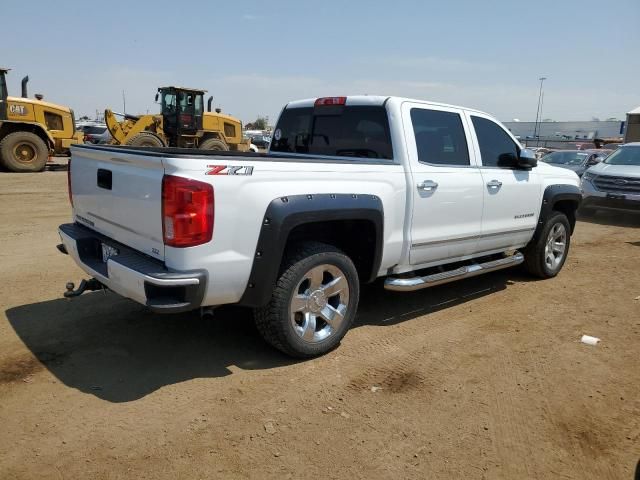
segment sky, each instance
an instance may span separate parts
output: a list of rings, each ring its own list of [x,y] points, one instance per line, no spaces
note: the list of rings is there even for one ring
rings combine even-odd
[[[259,116],[268,116],[272,124],[287,101],[310,97],[361,94],[396,95],[460,105],[487,111],[502,120],[534,121],[536,115],[540,78],[545,75],[543,117],[558,120],[624,119],[624,113],[640,105],[640,0],[537,0],[533,1],[481,0],[305,1],[301,0],[173,1],[94,2],[34,0],[2,0],[3,33],[0,39],[0,66],[12,68],[8,81],[10,94],[19,96],[21,77],[30,75],[29,94],[42,93],[48,101],[71,106],[78,117],[109,109],[123,111],[122,91],[125,90],[127,113],[158,112],[154,97],[158,86],[173,84],[206,89],[214,98],[214,105],[248,123]]]

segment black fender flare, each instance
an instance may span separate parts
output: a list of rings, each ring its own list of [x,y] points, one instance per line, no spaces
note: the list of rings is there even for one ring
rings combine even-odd
[[[533,237],[532,242],[538,239],[540,233],[550,215],[555,209],[555,205],[561,201],[569,201],[575,204],[575,210],[577,210],[582,200],[582,194],[580,188],[574,185],[566,184],[551,185],[546,187],[543,196],[542,204],[537,226]],[[570,219],[571,229],[571,234],[573,234],[575,223],[575,219]]]
[[[264,305],[269,301],[278,276],[287,241],[292,230],[301,225],[326,221],[345,220],[364,220],[371,221],[375,228],[375,253],[370,277],[362,281],[373,281],[376,277],[381,262],[383,246],[384,214],[381,198],[374,195],[350,194],[305,194],[280,197],[271,201],[266,210],[262,220],[262,224],[254,255],[254,261],[244,294],[238,303],[242,305],[256,307]]]

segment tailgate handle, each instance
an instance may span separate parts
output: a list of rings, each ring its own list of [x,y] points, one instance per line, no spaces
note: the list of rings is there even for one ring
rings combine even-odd
[[[104,189],[112,190],[112,171],[105,169],[97,169],[97,186]]]

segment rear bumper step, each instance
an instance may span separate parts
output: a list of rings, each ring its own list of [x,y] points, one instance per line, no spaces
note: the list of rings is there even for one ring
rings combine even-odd
[[[512,255],[499,259],[460,267],[449,271],[436,273],[430,275],[405,278],[392,277],[388,277],[385,282],[385,289],[404,292],[417,290],[447,283],[465,278],[471,277],[521,264],[524,260],[524,254],[517,252]]]
[[[206,289],[207,275],[204,270],[177,271],[169,269],[162,263],[81,225],[75,224],[65,224],[58,227],[63,247],[58,249],[70,255],[82,269],[94,278],[96,282],[123,296],[145,305],[157,313],[177,313],[192,310],[200,307]],[[109,246],[116,253],[105,258],[103,245]],[[67,293],[67,297],[78,296]],[[87,289],[86,285],[79,293]]]

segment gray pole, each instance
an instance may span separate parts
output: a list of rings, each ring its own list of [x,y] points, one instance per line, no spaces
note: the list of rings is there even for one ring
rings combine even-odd
[[[123,106],[123,113],[127,114],[126,113],[126,102],[125,91],[123,90],[122,89]]]
[[[541,111],[541,103],[543,90],[543,83],[546,79],[546,77],[540,77],[539,80],[540,80],[540,84],[538,104],[537,108],[536,119],[534,129],[534,138],[536,138],[536,146],[540,145],[539,144],[539,137],[538,124]]]

